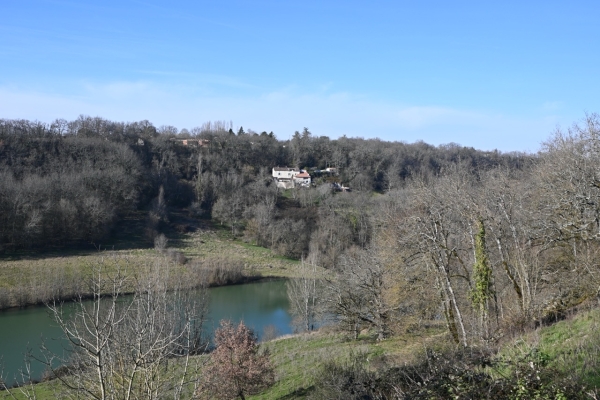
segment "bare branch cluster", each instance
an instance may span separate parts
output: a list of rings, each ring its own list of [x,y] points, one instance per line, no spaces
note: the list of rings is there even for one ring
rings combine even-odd
[[[197,360],[192,362],[191,356],[202,351],[205,345],[200,337],[207,297],[179,290],[167,291],[169,268],[163,259],[148,267],[143,276],[127,276],[125,262],[117,259],[105,259],[92,266],[92,276],[89,283],[92,300],[79,299],[73,311],[68,310],[58,303],[49,304],[50,310],[69,342],[66,357],[48,352],[45,362],[52,373],[68,390],[61,395],[76,398],[105,399],[159,399],[169,392],[175,398],[180,398],[188,386],[196,377],[200,367]],[[132,286],[136,288],[134,294],[126,295],[125,289]]]

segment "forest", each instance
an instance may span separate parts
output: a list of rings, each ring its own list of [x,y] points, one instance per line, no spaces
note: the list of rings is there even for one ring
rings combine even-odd
[[[155,127],[147,121],[123,123],[82,116],[74,121],[57,120],[51,124],[21,120],[0,120],[0,251],[49,246],[65,246],[92,243],[108,236],[121,220],[139,211],[146,212],[148,219],[148,238],[153,239],[170,209],[195,209],[205,218],[223,221],[236,233],[295,258],[307,253],[311,236],[331,218],[341,217],[352,232],[353,242],[365,246],[368,237],[349,221],[350,216],[323,206],[325,198],[335,202],[327,185],[335,181],[350,185],[358,195],[339,201],[359,204],[373,193],[384,194],[400,190],[417,177],[425,180],[442,175],[453,165],[463,165],[477,172],[502,167],[511,170],[523,170],[537,158],[530,155],[483,152],[453,144],[436,147],[422,143],[384,142],[376,139],[315,137],[307,128],[285,141],[278,140],[273,133],[244,132],[242,127],[236,133],[223,122],[210,122],[190,131],[169,126]],[[333,179],[316,179],[317,190],[293,192],[290,202],[279,195],[272,184],[271,169],[277,165],[316,169],[335,166],[341,173]],[[185,139],[203,140],[204,145],[198,147],[198,142],[182,145]],[[345,209],[354,205],[339,205]]]
[[[59,247],[91,247],[112,235],[129,218],[143,218],[145,239],[153,244],[172,226],[174,212],[225,227],[237,239],[272,250],[277,255],[299,260],[297,278],[287,283],[298,332],[313,331],[334,314],[337,328],[354,341],[366,330],[379,342],[401,333],[441,323],[453,348],[452,361],[438,357],[439,369],[431,369],[431,353],[420,369],[403,370],[399,365],[382,367],[376,375],[353,365],[331,365],[313,391],[315,398],[442,398],[458,388],[469,394],[455,398],[489,398],[492,389],[513,398],[594,398],[586,388],[585,378],[600,371],[598,364],[587,358],[582,374],[541,371],[536,381],[523,368],[503,380],[475,369],[474,364],[487,362],[493,349],[517,334],[559,321],[574,309],[597,306],[600,293],[600,115],[590,114],[569,129],[552,132],[536,154],[482,151],[452,143],[440,146],[345,137],[335,139],[314,135],[308,128],[295,132],[290,140],[279,140],[273,132],[253,132],[217,120],[190,130],[167,126],[155,127],[148,121],[125,123],[84,116],[73,121],[57,120],[51,124],[20,120],[0,120],[0,253],[8,254]],[[278,189],[270,172],[276,166],[303,168],[314,176],[311,188]],[[335,192],[334,182],[352,188],[350,192]],[[327,166],[335,168],[338,174],[320,174]],[[532,390],[519,397],[516,387]]]

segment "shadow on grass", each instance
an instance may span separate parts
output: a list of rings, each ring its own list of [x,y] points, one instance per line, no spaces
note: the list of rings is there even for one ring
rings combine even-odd
[[[300,399],[305,398],[315,390],[314,385],[309,386],[311,387],[305,388],[300,388],[286,395],[279,398],[279,399],[284,400]]]
[[[105,238],[94,242],[84,241],[76,241],[64,243],[60,245],[43,246],[26,249],[8,250],[0,254],[0,261],[36,260],[50,258],[85,256],[96,254],[100,252],[108,251],[146,250],[154,248],[154,240],[148,232],[148,211],[136,211],[121,219]],[[269,251],[268,249],[245,242],[233,235],[230,228],[209,219],[191,217],[187,209],[170,209],[169,214],[169,222],[160,227],[160,232],[168,238],[168,246],[180,249],[184,249],[194,245],[193,241],[188,240],[191,234],[198,231],[213,231],[220,240],[233,242],[249,249],[261,251]],[[298,262],[298,260],[288,257],[275,255],[274,258],[287,261]]]
[[[22,249],[0,253],[0,260],[7,261],[14,261],[26,259],[32,260],[39,259],[90,255],[96,253],[107,250],[123,250],[146,249],[153,248],[153,243],[145,234],[147,212],[136,212],[129,215],[118,222],[105,239],[94,242],[84,241],[78,241],[68,242],[61,245],[44,246],[36,248]]]

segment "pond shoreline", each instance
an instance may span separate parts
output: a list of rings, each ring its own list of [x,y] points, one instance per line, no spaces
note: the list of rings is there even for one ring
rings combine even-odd
[[[45,307],[48,303],[53,302],[64,304],[74,303],[80,300],[89,300],[94,297],[91,293],[86,293],[81,295],[72,295],[59,297],[55,299],[46,299],[48,300],[23,305],[5,306],[0,306],[0,315],[6,311],[31,309],[29,308]],[[271,276],[254,275],[250,276],[244,276],[237,280],[220,284],[212,283],[206,286],[208,288],[212,288],[233,286],[272,281],[285,280],[286,278],[279,276]],[[120,294],[125,296],[135,294],[134,291],[125,291]],[[201,288],[203,286],[193,286],[185,289],[186,290],[196,290]],[[106,293],[101,296],[110,297],[110,294]]]

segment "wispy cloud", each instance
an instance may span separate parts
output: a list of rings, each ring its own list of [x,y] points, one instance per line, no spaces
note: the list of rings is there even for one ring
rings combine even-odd
[[[541,109],[543,111],[556,111],[560,109],[564,106],[564,103],[560,101],[547,101],[542,104]]]

